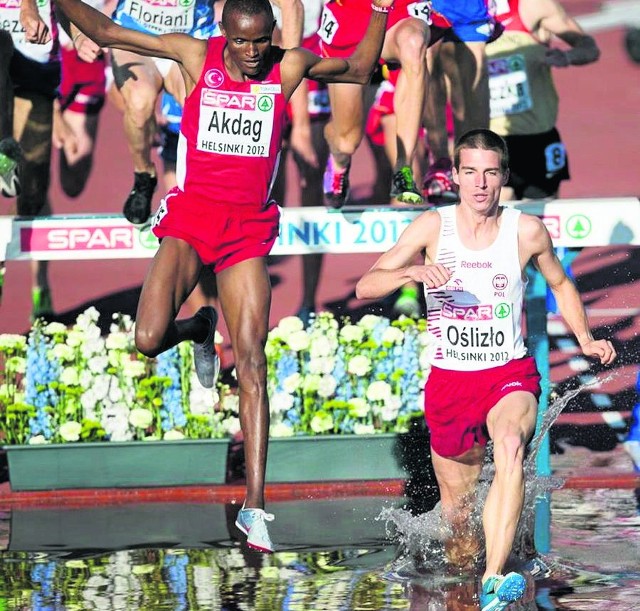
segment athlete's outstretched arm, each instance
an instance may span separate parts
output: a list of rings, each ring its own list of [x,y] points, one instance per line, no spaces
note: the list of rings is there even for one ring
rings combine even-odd
[[[558,305],[561,314],[571,329],[579,343],[583,354],[598,358],[603,365],[610,365],[616,358],[616,352],[611,342],[605,339],[597,340],[592,335],[586,311],[579,293],[574,283],[567,275],[562,265],[554,252],[550,235],[541,220],[536,217],[524,217],[521,222],[522,232],[519,237],[533,249],[532,262],[544,277],[553,293]]]
[[[206,46],[206,42],[184,34],[166,34],[157,36],[122,27],[112,21],[108,16],[79,0],[55,0],[56,4],[79,30],[101,47],[112,47],[134,52],[141,55],[167,58],[182,63],[192,55],[199,55],[198,50],[202,53]]]

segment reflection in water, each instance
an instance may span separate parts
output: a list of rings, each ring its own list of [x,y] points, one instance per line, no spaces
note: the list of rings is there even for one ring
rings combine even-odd
[[[272,556],[252,552],[239,540],[233,526],[238,506],[161,504],[71,509],[15,509],[0,516],[0,564],[0,610],[42,611],[121,610],[220,610],[279,611],[354,610],[465,611],[479,608],[477,595],[480,565],[463,571],[446,563],[444,542],[449,531],[440,522],[439,505],[418,513],[416,498],[363,497],[342,499],[272,503],[277,518],[272,534],[281,547]],[[535,523],[545,525],[543,559],[551,568],[551,575],[537,581],[527,574],[529,584],[524,599],[510,606],[509,611],[537,610],[608,611],[612,608],[635,610],[640,596],[640,490],[558,490],[561,481],[536,477],[535,458],[540,438],[535,438],[527,462],[525,508],[516,547],[517,556],[531,549],[532,524],[542,503],[552,518]],[[583,387],[551,404],[542,428],[545,432],[571,398]],[[481,507],[487,484],[479,486],[477,508]],[[489,461],[480,481],[489,482],[492,475]],[[477,530],[479,523],[471,521],[470,527]]]
[[[61,611],[92,610],[222,610],[241,609],[261,611],[359,610],[462,611],[478,609],[476,573],[448,573],[443,567],[405,566],[404,571],[390,572],[396,548],[390,541],[375,541],[364,531],[354,539],[347,528],[339,527],[344,544],[328,550],[305,548],[299,541],[294,548],[268,555],[256,554],[232,538],[198,549],[143,548],[104,552],[67,549],[46,552],[9,550],[0,555],[0,609]],[[543,557],[553,570],[549,578],[534,582],[530,577],[525,600],[508,611],[544,609],[607,611],[612,608],[635,610],[640,596],[640,525],[634,490],[558,490],[551,493],[551,552]],[[363,499],[345,499],[333,510],[338,525],[341,512],[354,518],[350,506]],[[297,503],[295,508],[301,521],[315,501]],[[369,514],[380,513],[384,503],[377,498],[369,499]],[[180,505],[174,507],[179,520]]]

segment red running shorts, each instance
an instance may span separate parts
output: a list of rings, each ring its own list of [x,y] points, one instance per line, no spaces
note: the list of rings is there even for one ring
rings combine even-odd
[[[59,90],[60,96],[60,104],[63,111],[67,109],[75,112],[89,115],[98,113],[104,104],[106,92],[105,58],[103,54],[91,63],[85,62],[79,58],[75,50],[62,47],[61,52],[62,66]]]
[[[192,198],[176,187],[169,191],[162,201],[153,219],[152,229],[156,238],[172,237],[184,240],[195,249],[204,265],[211,265],[216,273],[245,260],[268,255],[279,233],[280,212],[278,206],[273,202],[260,206],[203,203],[200,199]]]
[[[501,366],[477,371],[456,371],[432,367],[425,386],[425,418],[430,431],[431,447],[439,455],[446,458],[459,456],[471,449],[475,443],[485,447],[489,439],[486,423],[488,413],[504,396],[517,391],[524,391],[532,394],[538,399],[540,395],[540,378],[533,357],[519,358]]]

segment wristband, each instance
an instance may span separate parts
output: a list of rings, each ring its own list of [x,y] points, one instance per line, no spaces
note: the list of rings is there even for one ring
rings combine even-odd
[[[379,6],[372,2],[371,7],[373,11],[386,14],[390,12],[391,7],[385,7]]]
[[[74,47],[76,46],[76,42],[79,36],[84,34],[81,32],[79,32],[73,37],[72,42],[72,43]]]

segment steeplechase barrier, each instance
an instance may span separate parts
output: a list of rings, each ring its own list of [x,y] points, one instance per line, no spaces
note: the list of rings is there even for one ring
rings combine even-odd
[[[70,260],[151,258],[159,244],[148,226],[140,228],[129,224],[122,215],[101,214],[57,216],[32,218],[0,217],[0,260]],[[346,254],[383,252],[393,246],[406,226],[427,208],[421,207],[347,207],[341,210],[329,210],[319,207],[282,208],[280,235],[272,251],[272,255],[300,255],[318,253],[342,253]],[[582,248],[618,245],[640,246],[640,199],[633,197],[621,198],[565,199],[546,201],[515,202],[507,204],[541,218],[549,231],[555,247],[564,247],[568,251],[563,263],[568,264]],[[540,401],[539,424],[548,408],[549,385],[549,344],[546,326],[546,282],[536,270],[530,269],[526,311],[528,341],[542,377],[542,395]],[[540,475],[551,475],[549,443],[547,437],[538,455],[537,470]]]

